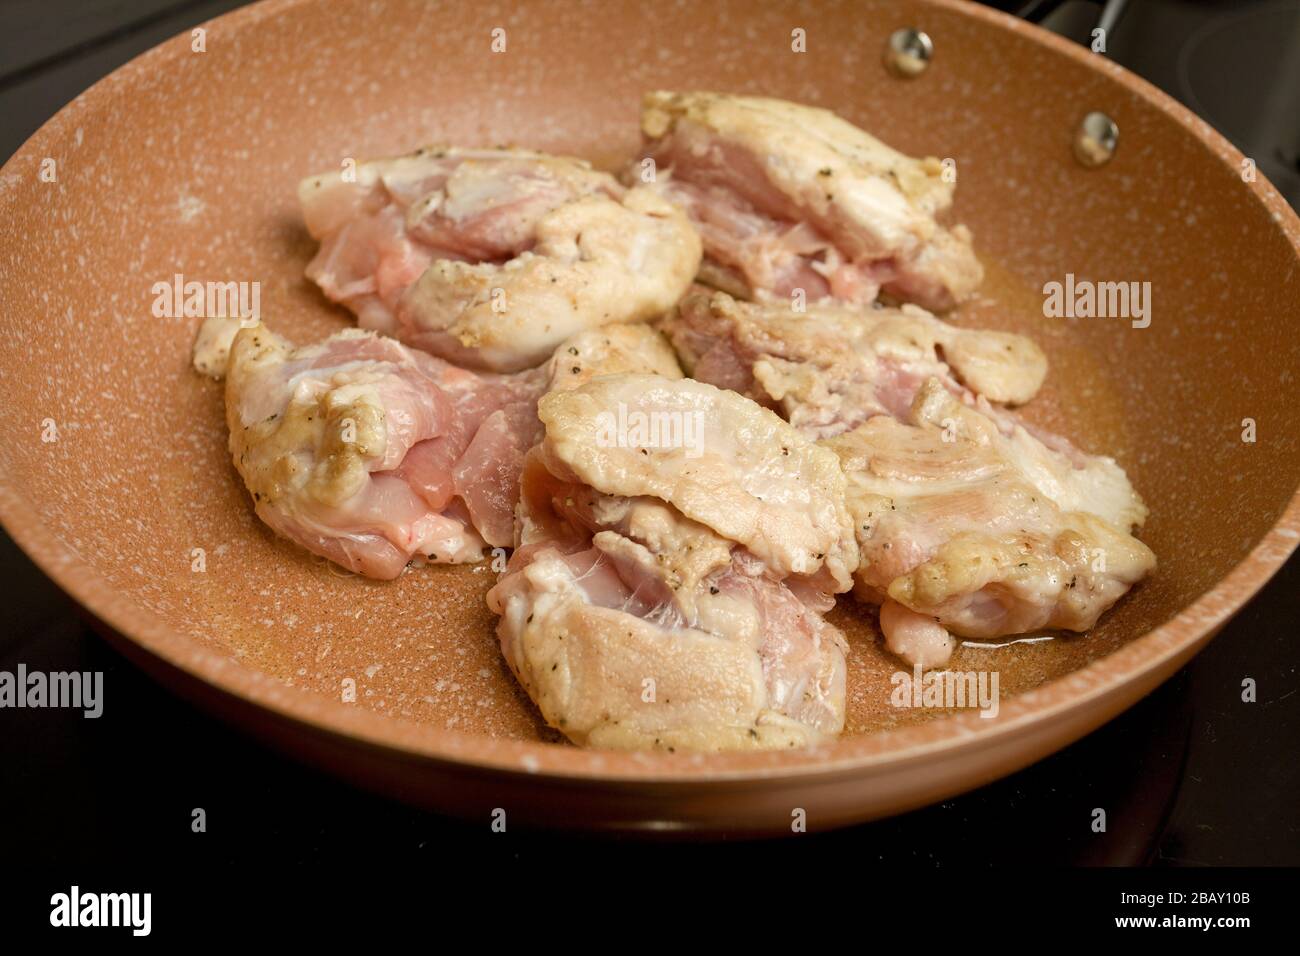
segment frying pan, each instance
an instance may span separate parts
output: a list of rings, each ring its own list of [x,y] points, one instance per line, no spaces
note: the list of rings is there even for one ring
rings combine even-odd
[[[801,813],[812,830],[897,813],[977,786],[1029,764],[1087,733],[1142,697],[1193,656],[1289,556],[1300,533],[1300,448],[1287,411],[1297,374],[1300,223],[1275,190],[1217,133],[1170,99],[1105,59],[995,11],[950,1],[789,4],[509,4],[271,0],[212,21],[141,56],[69,104],[3,167],[0,371],[0,516],[9,532],[127,654],[176,689],[290,753],[405,800],[486,821],[499,809],[513,822],[657,832],[788,832]],[[971,225],[989,278],[953,321],[1032,334],[1053,362],[1047,387],[1025,415],[1123,463],[1153,512],[1143,532],[1161,566],[1088,635],[959,651],[953,668],[997,670],[1004,696],[999,715],[892,708],[890,677],[900,666],[883,654],[866,615],[846,598],[832,616],[852,643],[848,727],[840,741],[804,752],[717,755],[634,754],[578,750],[547,730],[502,664],[483,597],[494,576],[488,568],[431,567],[382,584],[342,574],[259,525],[225,453],[220,389],[188,368],[196,319],[155,317],[153,284],[174,279],[259,282],[263,320],[298,341],[315,340],[349,323],[302,278],[312,251],[294,200],[298,178],[359,158],[396,153],[425,142],[510,143],[585,156],[611,169],[637,154],[639,95],[656,87],[766,94],[829,107],[908,153],[954,159],[959,178],[954,219]],[[1151,282],[1151,322],[1044,317],[1043,285],[1075,279]],[[928,33],[934,53],[925,71],[906,78],[883,62],[891,34],[904,27]],[[1108,163],[1085,167],[1072,148],[1083,117],[1104,112],[1121,137]]]

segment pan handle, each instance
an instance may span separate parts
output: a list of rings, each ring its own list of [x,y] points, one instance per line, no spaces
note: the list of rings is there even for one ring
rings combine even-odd
[[[1015,15],[1030,22],[1040,24],[1063,4],[1063,0],[1030,0],[1015,11]],[[1104,30],[1106,35],[1110,35],[1121,17],[1127,5],[1127,0],[1098,0],[1102,7],[1097,23],[1097,28]]]
[[[1061,6],[1064,0],[1031,0],[1015,11],[1015,15],[1030,22],[1039,23]]]

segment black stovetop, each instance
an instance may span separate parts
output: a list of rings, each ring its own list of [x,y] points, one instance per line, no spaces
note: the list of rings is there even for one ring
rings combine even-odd
[[[516,859],[551,855],[563,841],[565,856],[656,855],[664,847],[537,833],[514,833],[507,845],[474,827],[407,808],[286,760],[176,699],[121,659],[84,624],[75,606],[1,535],[0,556],[8,624],[0,634],[0,669],[102,670],[111,693],[102,718],[87,721],[71,710],[0,711],[0,813],[10,854],[66,867],[117,860],[231,863],[258,860],[272,847],[279,860],[325,862],[361,844],[371,856],[419,862],[463,852]],[[838,856],[846,851],[865,864],[1117,863],[1171,865],[1300,864],[1300,768],[1293,757],[1300,732],[1300,695],[1290,646],[1300,606],[1300,564],[1294,559],[1200,656],[1142,703],[1081,742],[1022,772],[968,795],[889,821],[777,843],[675,848],[681,854],[764,855],[764,863]],[[66,101],[137,52],[240,3],[235,0],[108,2],[89,6],[54,1],[0,9],[0,154],[7,156]],[[1111,39],[1112,55],[1206,112],[1215,124],[1261,155],[1275,149],[1276,163],[1259,165],[1285,191],[1291,189],[1284,143],[1296,144],[1295,134],[1244,105],[1235,110],[1213,75],[1235,48],[1239,97],[1256,107],[1263,58],[1300,50],[1293,32],[1288,43],[1257,40],[1258,27],[1203,26],[1223,5],[1173,1],[1132,4]],[[1097,4],[1064,3],[1048,23],[1087,36]],[[220,839],[190,840],[190,809],[202,806]],[[1108,832],[1094,835],[1088,824],[1091,807],[1112,807]],[[1242,678],[1258,681],[1258,703],[1240,702]],[[1277,40],[1279,18],[1264,32]]]

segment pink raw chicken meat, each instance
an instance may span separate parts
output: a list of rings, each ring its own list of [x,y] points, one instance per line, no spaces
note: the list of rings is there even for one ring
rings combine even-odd
[[[300,183],[299,194],[307,229],[322,245],[306,271],[327,297],[352,309],[362,327],[377,330],[465,367],[516,371],[540,364],[571,334],[610,323],[646,321],[671,307],[693,279],[701,257],[700,240],[682,213],[651,189],[627,189],[611,176],[575,159],[525,151],[427,147],[402,157],[362,162],[348,177],[335,173],[317,175]]]
[[[1155,555],[1131,533],[1144,522],[1148,511],[1121,467],[1112,458],[1084,453],[1065,438],[1032,425],[1002,403],[1024,403],[1034,396],[1047,374],[1047,358],[1032,341],[1021,335],[953,326],[909,304],[897,309],[815,306],[801,314],[777,303],[742,303],[720,292],[688,295],[664,325],[684,365],[695,378],[734,389],[776,410],[802,433],[838,454],[848,483],[845,499],[854,519],[861,561],[855,573],[855,595],[881,608],[881,627],[889,649],[922,668],[944,665],[961,637],[983,640],[1045,628],[1087,631],[1116,600],[1155,568]]]
[[[552,389],[538,405],[547,436],[525,459],[518,513],[518,545],[505,574],[488,595],[489,606],[502,617],[497,629],[506,661],[549,723],[581,746],[701,750],[798,747],[824,740],[842,731],[845,715],[845,641],[822,616],[834,603],[830,593],[847,590],[857,557],[850,517],[843,507],[844,479],[835,458],[802,437],[789,425],[742,396],[688,380],[666,367],[661,375],[619,374],[596,377],[572,390]],[[699,460],[675,446],[620,444],[601,437],[619,407],[629,415],[697,414],[701,427]]]
[[[513,532],[513,508],[522,454],[539,436],[534,404],[545,382],[543,370],[511,376],[473,373],[369,332],[349,329],[315,345],[296,348],[260,324],[243,329],[234,337],[226,370],[227,415],[234,461],[254,498],[257,514],[278,533],[357,573],[380,579],[395,578],[412,559],[442,563],[472,562],[481,559],[485,545],[509,546]]]
[[[706,255],[699,279],[742,298],[788,298],[801,290],[807,301],[830,300],[867,305],[881,292],[936,310],[948,310],[973,292],[984,273],[972,250],[970,232],[963,226],[944,227],[936,217],[951,205],[955,182],[937,158],[909,158],[828,111],[779,100],[698,92],[685,93],[652,92],[643,97],[642,126],[648,155],[657,165],[655,183],[665,196],[684,209],[701,234]],[[645,178],[640,164],[633,175]]]

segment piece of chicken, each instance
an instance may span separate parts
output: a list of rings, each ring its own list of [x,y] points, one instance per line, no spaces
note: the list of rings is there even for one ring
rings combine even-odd
[[[405,343],[469,368],[515,371],[540,364],[571,334],[608,323],[643,321],[663,313],[683,294],[696,272],[701,256],[700,239],[682,214],[650,189],[625,189],[613,177],[578,160],[519,150],[482,150],[429,147],[403,157],[365,162],[350,169],[307,178],[298,188],[307,229],[322,245],[306,272],[327,297],[352,309],[362,327],[396,336]]]
[[[1085,454],[1065,439],[1027,425],[1000,403],[1028,401],[1039,388],[1048,368],[1041,350],[1025,336],[952,327],[911,306],[895,309],[811,308],[801,315],[778,303],[739,303],[722,293],[691,293],[663,325],[690,375],[736,390],[776,409],[805,435],[821,439],[841,457],[862,558],[854,594],[881,607],[881,627],[891,651],[926,668],[945,664],[954,646],[953,635],[985,639],[1044,628],[1087,630],[1102,612],[1154,567],[1154,555],[1129,533],[1145,520],[1146,508],[1114,460]]]
[[[790,299],[800,289],[808,302],[829,298],[860,305],[873,301],[880,291],[934,310],[948,310],[974,291],[984,274],[972,250],[970,232],[963,226],[943,227],[935,217],[951,205],[954,185],[938,159],[906,157],[829,111],[773,99],[706,93],[651,92],[643,98],[642,129],[660,191],[684,209],[701,233],[707,258],[700,279],[745,298],[768,296]],[[645,165],[637,165],[631,176],[648,179]]]
[[[597,377],[629,373],[653,375],[674,379],[682,377],[682,372],[673,349],[662,334],[649,325],[607,325],[585,331],[570,338],[557,348],[547,367],[546,392],[572,390]],[[542,434],[540,421],[536,438],[540,441]]]
[[[481,559],[485,545],[510,546],[513,538],[513,511],[523,455],[540,435],[534,404],[545,385],[545,370],[510,376],[473,373],[369,331],[347,330],[314,345],[297,348],[258,322],[240,328],[239,320],[209,320],[199,340],[209,371],[222,371],[212,360],[213,341],[232,337],[224,365],[230,448],[236,466],[254,499],[256,513],[274,530],[316,553],[365,576],[387,579],[397,576],[412,559],[440,563],[472,562]],[[224,333],[211,332],[218,322],[225,322]]]
[[[710,750],[805,745],[840,732],[845,718],[845,644],[839,632],[821,618],[834,602],[828,594],[847,589],[858,557],[836,456],[803,438],[777,416],[741,396],[690,380],[633,374],[598,377],[575,389],[550,393],[539,403],[546,439],[527,457],[521,489],[518,547],[502,580],[489,593],[505,658],[548,722],[579,744],[604,747]]]
[[[1089,630],[1107,608],[1156,567],[1154,553],[1129,532],[1144,522],[1147,509],[1113,459],[1051,449],[1011,418],[997,419],[962,401],[935,377],[923,383],[904,421],[884,414],[824,443],[839,455],[848,479],[850,506],[861,551],[855,594],[881,606],[881,628],[890,649],[914,664],[931,667],[944,665],[954,645],[950,635],[986,639],[1044,629]]]
[[[840,433],[878,414],[906,417],[920,383],[933,375],[957,392],[980,395],[996,403],[1025,403],[1038,391],[1047,373],[1047,358],[1033,341],[1021,335],[983,330],[966,330],[941,321],[915,306],[854,308],[826,305],[795,313],[787,303],[741,303],[724,293],[696,289],[662,323],[687,372],[698,379],[739,392],[773,408],[805,434],[818,439]]]
[[[205,321],[195,342],[195,368],[217,378],[228,375],[227,406],[236,465],[254,496],[257,513],[276,531],[356,572],[379,578],[394,578],[410,560],[455,563],[480,560],[485,545],[510,547],[514,539],[514,515],[523,456],[542,436],[535,403],[544,390],[573,387],[598,374],[632,371],[681,375],[675,357],[663,337],[648,326],[608,326],[581,333],[562,344],[546,367],[510,376],[468,372],[392,340],[356,330],[338,334],[320,344],[296,349],[255,321],[221,318]]]

